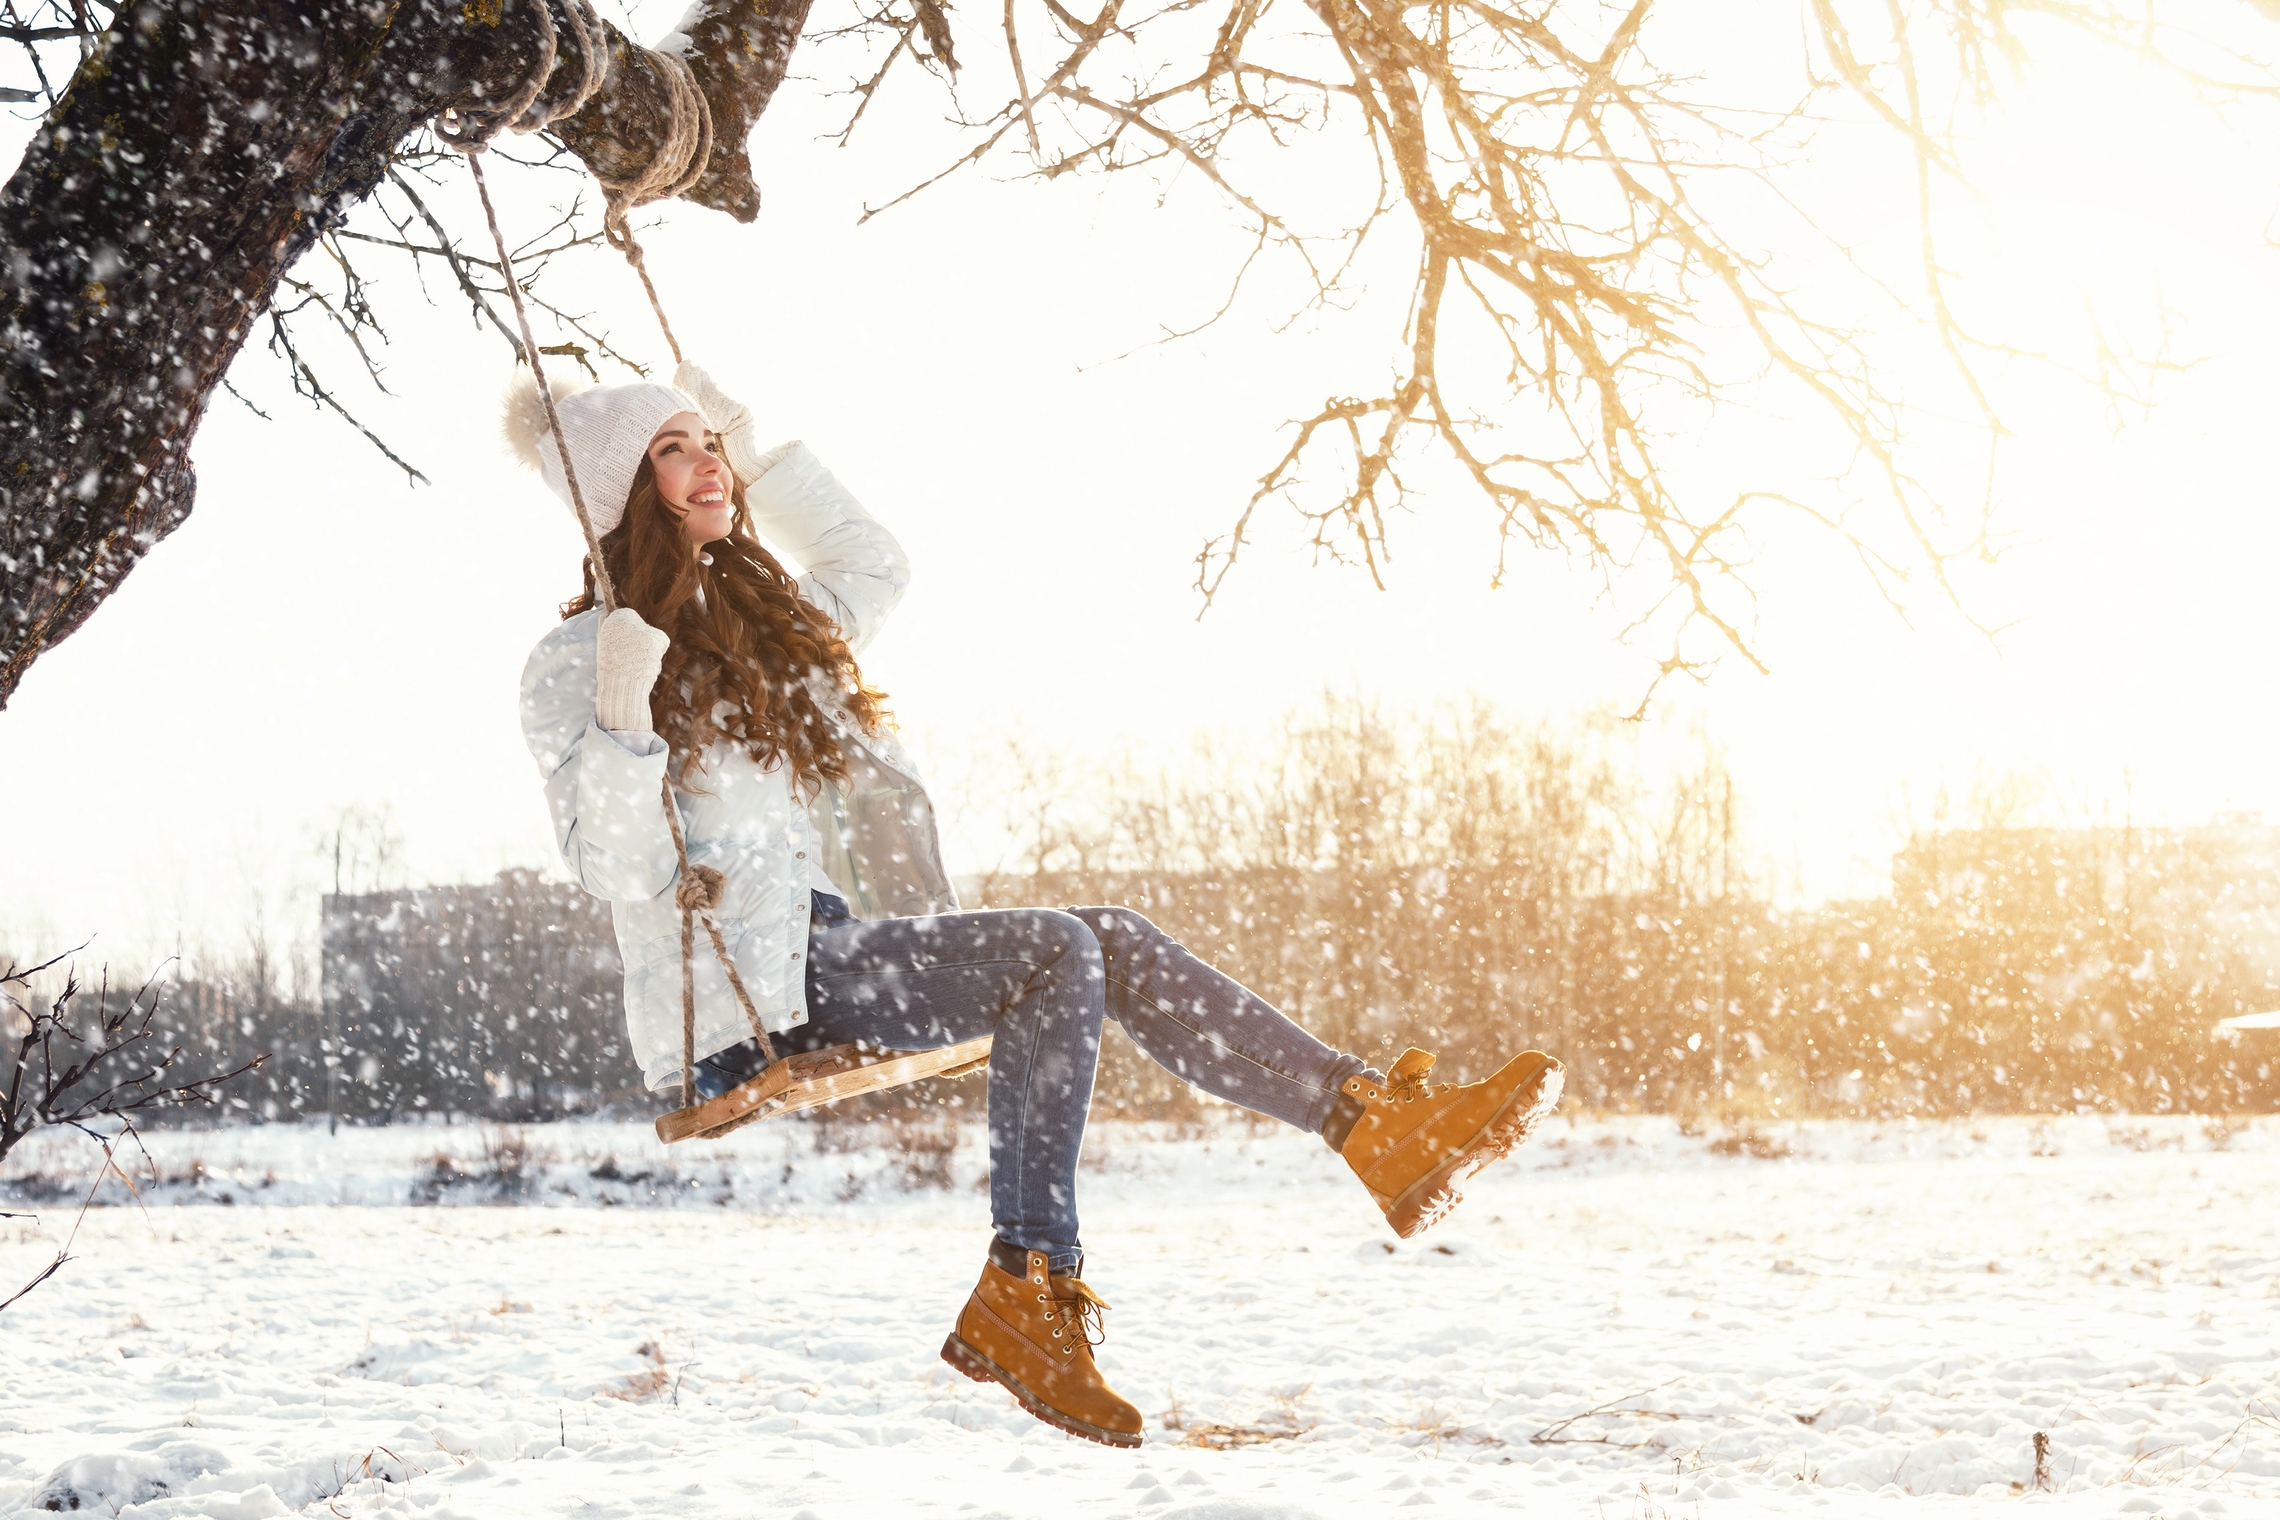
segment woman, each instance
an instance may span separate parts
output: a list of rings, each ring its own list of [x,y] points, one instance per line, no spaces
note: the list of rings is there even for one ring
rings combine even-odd
[[[928,798],[855,659],[906,589],[908,565],[897,543],[798,442],[760,451],[750,415],[690,364],[674,383],[594,387],[560,396],[559,422],[622,606],[603,619],[589,562],[586,589],[529,658],[521,709],[567,866],[587,890],[611,902],[624,961],[630,1040],[653,1091],[679,1081],[683,1054],[677,858],[660,791],[670,775],[691,865],[722,870],[726,892],[716,913],[750,1000],[781,1053],[849,1042],[922,1050],[992,1035],[988,1082],[993,1237],[979,1282],[942,1350],[969,1377],[1003,1384],[1026,1409],[1060,1429],[1117,1447],[1139,1445],[1142,1416],[1103,1379],[1091,1353],[1104,1303],[1084,1280],[1074,1184],[1104,1019],[1115,1019],[1149,1056],[1207,1092],[1321,1135],[1347,1160],[1399,1235],[1420,1231],[1457,1202],[1456,1182],[1517,1144],[1558,1098],[1560,1063],[1528,1051],[1476,1085],[1428,1085],[1432,1055],[1410,1049],[1387,1076],[1322,1043],[1132,911],[1119,908],[961,912],[943,866]],[[696,1098],[710,1098],[757,1074],[765,1063],[721,967],[699,955],[695,1004]],[[526,383],[510,405],[509,435],[559,496],[570,496],[534,385]],[[806,567],[791,578],[762,539]]]

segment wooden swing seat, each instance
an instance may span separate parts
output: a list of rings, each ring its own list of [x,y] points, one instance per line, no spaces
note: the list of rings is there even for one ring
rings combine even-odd
[[[661,1115],[655,1122],[656,1134],[667,1144],[693,1138],[715,1139],[750,1123],[868,1092],[904,1085],[930,1077],[966,1075],[987,1066],[992,1042],[987,1036],[940,1049],[924,1051],[874,1050],[847,1043],[777,1059],[756,1076],[717,1097]]]

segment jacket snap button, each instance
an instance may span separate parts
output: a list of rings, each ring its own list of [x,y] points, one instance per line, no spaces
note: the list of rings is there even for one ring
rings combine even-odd
[[[790,959],[795,960],[795,961],[800,958],[800,952],[795,951],[790,953]]]
[[[805,859],[805,851],[798,851],[794,853],[796,859]]]

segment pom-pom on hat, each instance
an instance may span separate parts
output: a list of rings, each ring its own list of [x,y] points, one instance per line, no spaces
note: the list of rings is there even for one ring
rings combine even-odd
[[[550,384],[563,435],[596,537],[608,534],[622,519],[631,487],[650,441],[667,419],[684,412],[704,413],[698,401],[675,387],[647,382],[610,386],[591,385],[572,378],[555,377]],[[520,367],[507,393],[503,430],[512,449],[525,465],[538,471],[548,488],[575,511],[557,444],[548,435],[546,411],[533,373]]]

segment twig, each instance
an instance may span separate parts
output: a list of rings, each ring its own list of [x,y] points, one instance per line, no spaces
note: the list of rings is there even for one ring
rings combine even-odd
[[[0,1159],[40,1126],[74,1127],[95,1140],[104,1153],[61,1250],[39,1274],[0,1305],[1,1311],[53,1276],[71,1258],[71,1248],[105,1176],[115,1173],[139,1202],[140,1192],[117,1162],[113,1147],[121,1137],[141,1140],[131,1116],[152,1109],[212,1102],[214,1089],[265,1064],[266,1052],[222,1073],[163,1086],[158,1083],[183,1055],[179,1046],[152,1062],[146,1055],[135,1075],[112,1076],[114,1064],[139,1052],[153,1037],[153,1021],[159,1008],[155,973],[115,1013],[109,1009],[107,972],[100,986],[92,1029],[85,1036],[74,1026],[73,1003],[82,990],[77,976],[67,973],[64,987],[43,1007],[30,1007],[13,992],[0,992],[0,999],[24,1018],[5,1087],[0,1089]],[[27,968],[11,963],[0,974],[0,989],[15,987],[28,993],[32,979],[64,961],[60,956]],[[120,1129],[105,1136],[89,1126],[96,1120],[119,1120]]]
[[[109,1151],[106,1145],[104,1164],[98,1168],[77,1212],[65,1242],[51,1261],[28,1282],[0,1304],[0,1313],[4,1311],[57,1273],[71,1259],[70,1250],[106,1174],[113,1166]]]
[[[249,410],[266,422],[273,420],[270,415],[245,396],[224,375],[222,382],[223,388]]]
[[[310,366],[298,355],[283,315],[272,311],[272,350],[281,351],[293,376],[295,389],[301,395],[331,409],[357,429],[387,458],[406,473],[410,481],[432,485],[425,475],[398,455],[376,434],[326,390]]]
[[[439,245],[438,252],[452,271],[473,306],[508,342],[519,359],[525,358],[519,337],[490,305],[484,293],[467,270],[465,256],[458,253],[447,230],[401,174],[391,167],[388,178],[412,205],[415,211],[436,235]]]
[[[1675,1420],[1692,1417],[1683,1414],[1658,1411],[1615,1410],[1614,1406],[1667,1388],[1680,1380],[1674,1377],[1661,1384],[1613,1399],[1544,1427],[1530,1436],[1531,1444],[1604,1444],[1634,1448],[1651,1443],[1623,1443],[1613,1441],[1606,1437],[1568,1437],[1560,1434],[1577,1422],[1607,1412],[1614,1412],[1637,1417]]]

